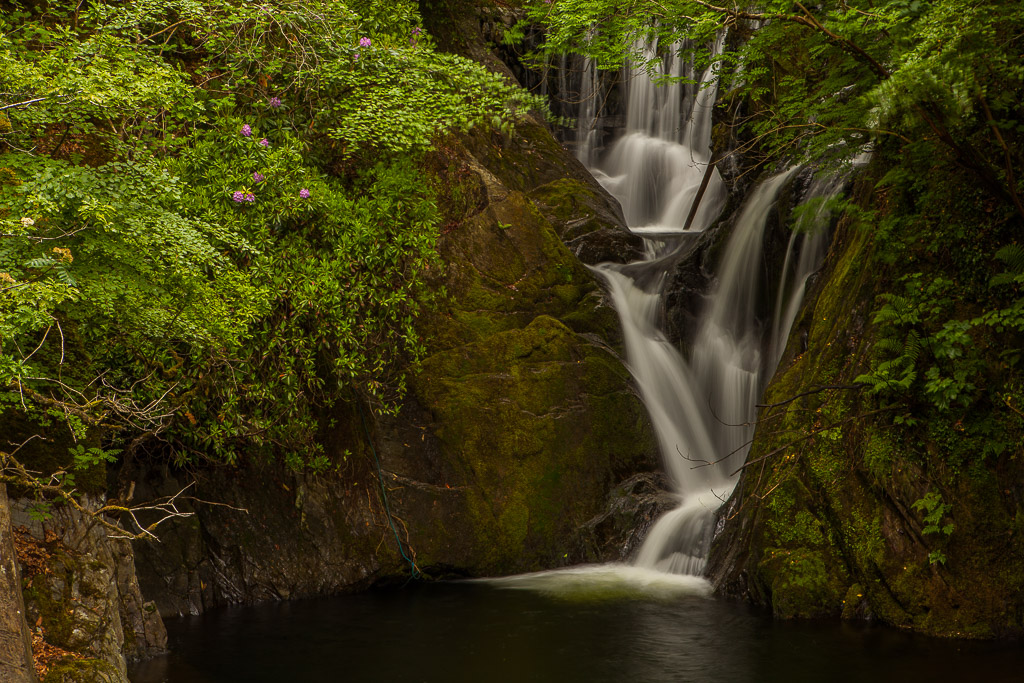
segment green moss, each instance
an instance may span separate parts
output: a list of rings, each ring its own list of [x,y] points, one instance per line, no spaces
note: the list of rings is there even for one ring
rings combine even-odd
[[[839,584],[820,553],[805,549],[793,550],[767,548],[759,565],[759,570],[770,579],[770,584],[773,614],[782,619],[833,616],[841,611],[845,588]]]
[[[884,478],[892,472],[898,456],[891,438],[887,433],[876,430],[869,430],[866,439],[864,449],[864,462],[869,472],[878,479]]]
[[[72,582],[75,578],[74,561],[64,553],[59,553],[51,564],[52,574],[42,574],[34,577],[30,585],[24,591],[25,601],[37,611],[42,619],[42,625],[47,634],[47,640],[53,644],[65,648],[69,646],[74,626],[73,613]]]
[[[864,616],[861,612],[862,606],[865,602],[864,598],[865,594],[863,586],[859,583],[854,583],[848,589],[842,603],[842,613],[841,615],[844,620],[850,620],[860,618]]]
[[[113,683],[122,679],[115,667],[109,663],[98,659],[76,659],[64,658],[52,665],[42,683]]]
[[[443,241],[441,250],[448,263],[447,286],[451,295],[446,307],[424,320],[423,333],[436,350],[482,339],[499,332],[525,327],[539,314],[565,318],[583,331],[615,332],[615,319],[606,315],[595,317],[592,313],[598,302],[590,296],[598,290],[595,280],[560,241],[552,226],[521,193],[513,192],[502,200],[460,226]]]
[[[435,354],[425,361],[413,385],[418,399],[434,413],[439,437],[465,479],[474,484],[465,496],[466,514],[471,520],[481,569],[490,572],[522,571],[557,561],[564,555],[563,541],[598,511],[615,472],[635,466],[652,448],[641,405],[627,389],[628,373],[608,352],[585,341],[553,317],[539,316],[525,328],[497,333],[478,342]]]

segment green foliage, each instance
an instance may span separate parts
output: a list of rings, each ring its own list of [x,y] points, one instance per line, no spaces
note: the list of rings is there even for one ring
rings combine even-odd
[[[941,495],[933,491],[928,491],[924,497],[914,502],[911,506],[915,511],[922,512],[925,525],[922,530],[922,534],[940,534],[944,536],[950,536],[955,529],[955,525],[945,519],[952,509],[952,505],[944,503]],[[930,564],[946,564],[947,558],[941,550],[931,550],[928,556]]]
[[[116,457],[120,451],[119,449],[111,449],[105,450],[98,447],[93,447],[87,448],[80,443],[69,449],[69,453],[73,456],[73,469],[86,469],[104,463],[108,463],[116,461]]]
[[[923,498],[916,501],[911,505],[912,509],[924,513],[925,526],[921,532],[925,534],[942,534],[948,536],[954,531],[955,525],[951,523],[943,523],[943,519],[952,510],[952,505],[943,502],[941,495],[930,490]]]
[[[1003,195],[1015,179],[1011,173],[988,162],[996,156],[977,153],[971,136],[982,132],[991,151],[1001,148],[985,118],[986,108],[1003,136],[1021,131],[1014,105],[1024,85],[1024,63],[1021,34],[1024,12],[1013,2],[958,0],[871,2],[826,2],[806,7],[779,0],[734,5],[685,0],[562,0],[555,2],[532,0],[527,3],[529,19],[547,28],[546,52],[576,52],[592,56],[600,68],[618,68],[625,59],[642,64],[663,56],[643,56],[639,44],[656,38],[662,52],[678,49],[702,67],[708,60],[708,46],[718,31],[727,30],[740,39],[718,59],[731,98],[738,94],[749,102],[741,131],[755,142],[746,151],[760,153],[762,161],[803,159],[846,163],[866,145],[914,144],[922,141],[934,151],[936,145],[966,161],[982,182],[1001,185]]]
[[[76,441],[98,428],[109,440],[135,444],[159,434],[178,459],[205,457],[233,463],[243,451],[279,457],[295,468],[331,466],[318,442],[339,402],[363,400],[378,411],[394,411],[406,390],[402,368],[424,354],[413,323],[420,308],[431,303],[423,277],[440,266],[434,249],[440,215],[417,160],[439,134],[483,126],[510,132],[519,113],[542,104],[473,61],[436,51],[411,0],[275,0],[257,5],[237,1],[149,0],[142,2],[16,4],[0,18],[0,305],[0,405],[46,431],[65,424]],[[116,451],[76,445],[74,467],[101,466]]]

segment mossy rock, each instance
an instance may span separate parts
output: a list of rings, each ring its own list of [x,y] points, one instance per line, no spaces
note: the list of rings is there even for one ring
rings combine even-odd
[[[472,536],[466,565],[475,573],[508,573],[567,563],[565,542],[601,509],[607,492],[625,472],[635,471],[654,448],[642,405],[628,388],[628,371],[606,350],[592,344],[552,317],[539,316],[525,328],[505,331],[472,344],[438,353],[426,360],[412,386],[417,398],[433,415],[437,437],[465,490],[462,500],[468,531]],[[418,536],[420,554],[431,555],[430,547],[440,544],[425,528]]]
[[[599,287],[593,276],[563,244],[551,224],[521,192],[510,192],[500,201],[490,204],[486,210],[462,223],[442,240],[440,251],[448,264],[443,284],[450,295],[447,304],[421,320],[421,332],[435,350],[478,341],[496,333],[525,327],[539,314],[561,318],[579,332],[593,332],[613,341],[618,338],[617,319],[613,311],[603,303]]]
[[[841,613],[846,588],[830,569],[822,553],[806,549],[790,550],[770,548],[762,556],[759,569],[770,584],[772,609],[775,616],[785,619],[798,618],[815,618],[833,616]]]
[[[102,660],[94,659],[80,659],[64,658],[52,665],[41,683],[119,683],[124,679],[113,665]]]
[[[1013,434],[986,409],[954,420],[919,403],[912,414],[893,419],[896,413],[857,387],[856,378],[868,370],[878,331],[871,314],[878,294],[887,290],[874,255],[873,232],[842,223],[826,271],[811,288],[777,372],[767,388],[759,426],[749,457],[760,462],[755,470],[749,468],[734,494],[743,505],[715,541],[709,565],[718,590],[769,606],[777,616],[789,618],[842,614],[846,618],[877,618],[883,622],[937,636],[979,638],[1024,636],[1024,539],[1020,501],[1024,469],[1020,446],[989,450],[990,436]],[[941,525],[953,525],[949,534],[928,530],[923,513],[912,505],[932,491],[951,506]],[[861,194],[871,189],[871,178],[863,182]]]

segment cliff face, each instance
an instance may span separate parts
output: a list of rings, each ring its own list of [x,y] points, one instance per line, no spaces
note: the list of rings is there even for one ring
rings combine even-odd
[[[878,235],[873,229],[857,228],[846,217],[832,246],[827,265],[810,292],[790,338],[788,349],[764,397],[755,440],[739,486],[725,510],[711,556],[711,577],[718,592],[764,605],[780,618],[839,617],[846,619],[873,619],[934,635],[965,637],[1020,637],[1024,631],[1022,506],[1021,424],[1010,411],[985,405],[980,390],[972,407],[952,414],[921,403],[877,399],[856,378],[870,371],[886,333],[875,317],[879,296],[914,266],[906,260],[887,265],[878,258]],[[857,201],[863,206],[874,202],[872,173],[860,180]],[[961,299],[958,310],[970,312],[972,303]]]
[[[126,541],[109,538],[104,530],[77,511],[55,506],[43,522],[30,512],[30,501],[15,500],[9,505],[4,498],[0,503],[0,525],[7,521],[1,517],[9,510],[14,533],[15,555],[21,565],[21,584],[24,600],[23,614],[36,638],[36,660],[46,682],[69,681],[127,681],[127,663],[162,653],[166,645],[166,633],[154,604],[144,600],[138,586],[131,547]],[[84,496],[85,506],[99,507],[97,500]]]

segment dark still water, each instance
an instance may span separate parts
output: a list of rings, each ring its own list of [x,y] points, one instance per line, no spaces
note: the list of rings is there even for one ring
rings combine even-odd
[[[327,599],[228,609],[167,622],[173,654],[132,671],[132,683],[316,682],[353,681],[414,682],[645,682],[680,681],[737,683],[884,682],[1024,681],[1024,652],[1020,647],[923,639],[885,628],[834,624],[779,624],[742,606],[705,597],[706,588],[691,586],[676,590],[650,590],[620,583],[567,591],[536,585],[521,591],[513,584],[462,583],[431,585]]]

